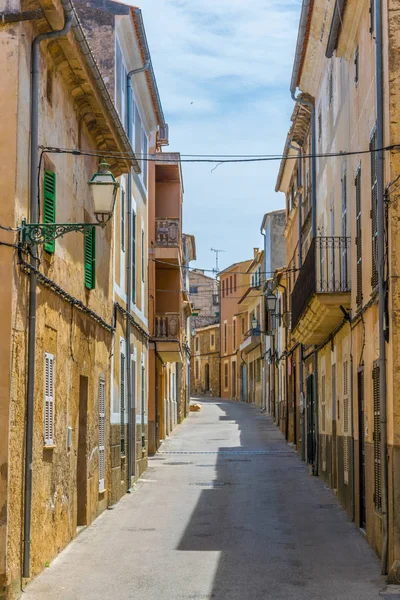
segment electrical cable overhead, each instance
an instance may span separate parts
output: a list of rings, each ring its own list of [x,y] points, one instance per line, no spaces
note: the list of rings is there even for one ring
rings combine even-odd
[[[240,158],[233,158],[228,156],[223,158],[224,155],[180,155],[176,158],[168,158],[168,153],[161,153],[142,155],[141,157],[127,153],[122,153],[107,151],[90,151],[74,149],[39,146],[42,151],[46,153],[61,154],[70,154],[78,156],[89,156],[101,158],[112,158],[124,160],[137,160],[156,163],[158,162],[164,164],[170,163],[174,164],[179,163],[215,163],[224,164],[265,162],[298,159],[296,155],[290,155],[276,154],[255,156],[253,155],[244,155]],[[393,144],[386,147],[351,151],[340,151],[333,153],[304,154],[302,158],[332,158],[357,155],[376,153],[388,151],[400,151],[400,144]],[[186,158],[185,156],[192,156],[192,158]]]
[[[150,260],[159,264],[163,264],[169,266],[171,270],[188,269],[191,271],[201,271],[215,273],[214,269],[209,269],[197,267],[187,267],[183,265],[179,266],[177,265],[173,265],[167,261],[163,261],[159,259],[151,258]],[[295,268],[279,270],[280,273],[286,273],[297,272],[301,269]],[[234,271],[233,274],[242,275],[246,275],[251,276],[252,273],[245,271]],[[276,271],[258,271],[262,275],[274,275]]]

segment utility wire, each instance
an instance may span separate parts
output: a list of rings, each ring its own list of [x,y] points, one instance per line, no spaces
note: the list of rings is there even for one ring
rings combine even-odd
[[[184,155],[171,159],[167,158],[168,154],[157,153],[155,154],[149,154],[145,157],[139,158],[140,161],[145,161],[164,164],[169,163],[217,163],[221,164],[232,163],[246,163],[276,161],[298,159],[297,155],[274,154],[257,157],[249,155],[244,158],[218,158],[217,155],[212,155],[208,158],[201,158],[200,156],[195,158],[182,158]],[[40,149],[46,153],[65,154],[72,154],[78,156],[89,156],[103,158],[109,157],[125,160],[138,160],[137,156],[127,153],[118,153],[109,151],[87,151],[83,150],[52,147],[39,146]],[[331,158],[367,154],[389,151],[399,151],[400,145],[394,144],[382,148],[351,151],[341,151],[334,153],[303,154],[303,158]]]
[[[168,262],[153,258],[149,260],[151,260],[156,263],[174,267],[175,266],[175,269],[171,269],[169,270],[187,269],[191,271],[198,271],[198,270],[206,272],[211,272],[215,273],[215,269],[205,269],[198,267],[182,266],[172,265]],[[280,273],[298,272],[301,269],[294,268],[292,269],[279,270]],[[251,277],[252,273],[239,271],[233,271],[232,275],[236,274],[239,275],[247,275]],[[276,271],[260,271],[259,273],[262,275],[274,275]]]

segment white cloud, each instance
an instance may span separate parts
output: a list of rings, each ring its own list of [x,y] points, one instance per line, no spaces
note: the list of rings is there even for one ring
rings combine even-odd
[[[171,149],[186,154],[212,153],[225,154],[281,153],[289,124],[289,118],[293,105],[288,91],[301,4],[299,0],[156,0],[141,0],[140,2],[155,71],[165,114],[170,126]],[[211,174],[212,165],[183,164],[185,187],[184,221],[185,231],[196,235],[199,267],[213,266],[213,257],[209,250],[210,246],[224,248],[227,252],[220,257],[224,265],[251,256],[252,247],[260,244],[259,227],[264,212],[280,207],[282,200],[274,191],[279,162],[233,165],[221,165]]]

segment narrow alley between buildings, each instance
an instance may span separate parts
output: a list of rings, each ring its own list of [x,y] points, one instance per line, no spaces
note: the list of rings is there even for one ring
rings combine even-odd
[[[111,510],[105,512],[58,556],[44,572],[25,589],[24,600],[129,600],[203,600],[314,599],[369,600],[378,599],[384,584],[377,558],[356,526],[350,522],[333,494],[319,478],[312,477],[293,449],[288,445],[270,419],[254,406],[217,399],[201,399],[201,412],[193,413],[162,446],[159,454],[150,459],[148,469],[138,482],[132,494],[126,496]]]

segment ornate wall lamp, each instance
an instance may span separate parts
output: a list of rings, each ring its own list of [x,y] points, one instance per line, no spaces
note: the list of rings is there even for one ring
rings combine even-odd
[[[114,210],[117,191],[120,185],[116,180],[109,168],[109,164],[104,160],[100,163],[98,172],[96,172],[88,183],[92,195],[96,220],[96,223],[27,223],[25,219],[22,222],[21,231],[22,243],[34,245],[50,243],[70,232],[78,232],[82,233],[86,236],[90,235],[93,227],[97,226],[104,227],[111,218]]]
[[[273,319],[271,319],[272,323],[272,329],[276,329],[276,318],[278,322],[280,326],[283,319],[284,326],[290,329],[291,325],[291,311],[286,311],[282,313],[276,313],[277,303],[277,297],[271,290],[266,297],[267,310]]]

